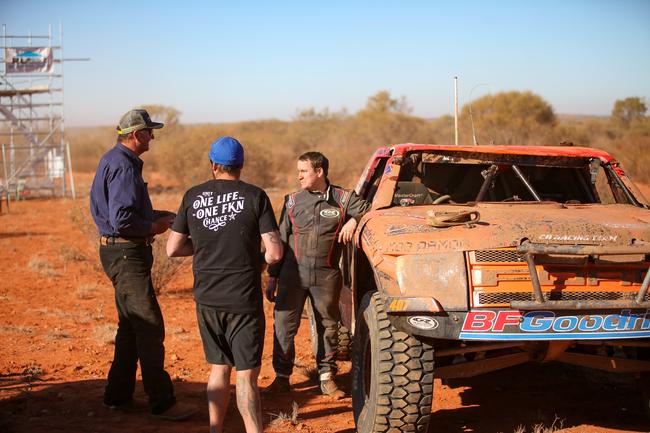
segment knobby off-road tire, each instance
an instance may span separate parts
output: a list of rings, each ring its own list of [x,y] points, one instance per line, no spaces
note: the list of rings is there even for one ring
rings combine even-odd
[[[338,327],[338,342],[336,360],[349,361],[351,357],[352,341],[349,330],[339,322]],[[318,343],[315,317],[310,299],[307,297],[305,305],[305,312],[309,321],[311,347],[315,357],[317,353]]]
[[[357,318],[354,342],[352,373],[352,393],[354,417],[358,433],[401,432],[426,432],[430,417],[433,391],[433,347],[424,343],[392,327],[384,308],[383,302],[377,293],[367,293],[362,300]]]

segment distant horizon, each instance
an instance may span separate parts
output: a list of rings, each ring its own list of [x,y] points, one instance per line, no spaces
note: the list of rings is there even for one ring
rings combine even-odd
[[[196,126],[203,125],[226,125],[250,122],[263,122],[270,121],[291,122],[296,119],[263,118],[259,119],[246,119],[237,121],[221,122],[187,122],[179,121],[180,125]],[[608,115],[572,114],[570,113],[555,113],[555,117],[562,118],[572,117],[605,119],[612,116]],[[66,128],[70,129],[101,128],[115,128],[117,121],[115,125],[108,124],[86,125],[67,125]],[[435,117],[423,117],[412,114],[409,115],[420,118],[426,121],[432,121],[447,116],[453,117],[453,113],[451,114],[445,114]],[[351,116],[353,116],[357,113],[347,113]],[[461,110],[459,109],[459,115]]]

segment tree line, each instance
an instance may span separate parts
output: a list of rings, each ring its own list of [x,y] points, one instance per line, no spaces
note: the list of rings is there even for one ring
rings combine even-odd
[[[291,188],[295,186],[295,160],[298,154],[311,150],[319,150],[331,159],[330,178],[336,183],[352,187],[372,152],[379,146],[408,142],[417,143],[450,144],[454,143],[454,121],[451,115],[429,120],[414,115],[406,97],[394,98],[387,90],[368,97],[366,107],[352,115],[344,109],[338,111],[310,108],[299,110],[291,121],[272,120],[190,125],[180,123],[181,112],[172,107],[145,104],[154,119],[166,122],[166,128],[156,135],[155,150],[144,155],[149,168],[167,173],[177,179],[181,189],[204,180],[209,176],[207,151],[210,143],[221,135],[235,135],[246,147],[246,167],[243,178],[264,187]],[[464,105],[459,116],[460,144],[531,145],[567,145],[596,147],[612,152],[637,182],[650,183],[650,123],[645,102],[641,97],[629,97],[616,101],[609,117],[583,116],[558,116],[551,105],[538,95],[531,92],[512,91],[486,95]],[[115,142],[114,127],[87,129],[73,129],[68,132],[76,167],[81,170],[92,171],[102,153]]]

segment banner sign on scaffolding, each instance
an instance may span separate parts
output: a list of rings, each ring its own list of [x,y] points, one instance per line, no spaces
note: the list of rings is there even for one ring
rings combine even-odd
[[[5,70],[6,74],[19,73],[49,73],[52,71],[53,61],[52,49],[48,47],[18,47],[8,48],[5,48]]]

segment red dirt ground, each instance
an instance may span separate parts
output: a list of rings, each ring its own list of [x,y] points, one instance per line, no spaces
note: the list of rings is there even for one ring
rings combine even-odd
[[[185,264],[162,290],[159,298],[166,324],[166,366],[174,381],[178,400],[195,404],[201,411],[187,422],[177,423],[154,420],[144,414],[121,414],[102,408],[101,397],[114,346],[109,341],[114,332],[116,319],[111,286],[98,265],[96,246],[89,236],[87,196],[76,199],[41,199],[12,203],[11,212],[0,215],[0,387],[0,432],[208,432],[208,419],[204,388],[208,372],[196,326],[189,267]],[[631,432],[650,431],[650,424],[642,414],[638,389],[633,378],[556,364],[522,366],[472,379],[443,385],[436,379],[430,432],[534,432],[536,425],[551,426],[555,420],[556,431],[578,433]],[[335,402],[318,394],[316,384],[298,369],[292,378],[293,390],[290,395],[263,398],[265,432],[353,433],[354,429],[350,397]],[[260,384],[263,388],[271,382],[272,307],[267,303],[267,333]],[[314,364],[307,338],[307,323],[303,323],[297,342],[298,363],[307,368]],[[181,193],[163,192],[152,197],[158,208],[176,209]],[[244,430],[232,398],[225,429],[230,433]],[[272,421],[281,412],[290,414],[294,400],[298,405],[298,422]],[[349,392],[349,362],[341,362],[341,384]],[[89,176],[82,176],[78,191],[88,191]],[[140,382],[136,394],[145,398]],[[276,203],[281,194],[272,195]]]

